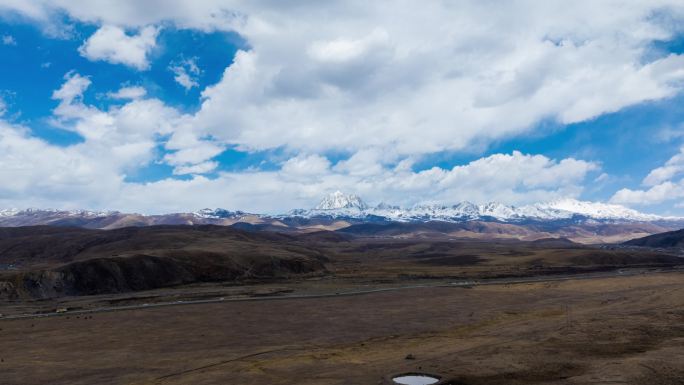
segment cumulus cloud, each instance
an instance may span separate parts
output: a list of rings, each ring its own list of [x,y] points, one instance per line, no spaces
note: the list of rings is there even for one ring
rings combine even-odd
[[[112,106],[106,111],[84,103],[83,94],[91,84],[90,79],[77,73],[71,72],[66,75],[64,84],[53,93],[53,98],[60,101],[55,109],[53,123],[60,127],[77,133],[85,139],[83,147],[101,159],[106,154],[99,154],[93,149],[99,149],[112,157],[109,161],[122,172],[132,167],[141,167],[156,159],[155,148],[160,146],[170,153],[160,159],[170,165],[178,168],[176,174],[209,172],[209,160],[224,150],[222,146],[199,138],[192,127],[187,124],[188,117],[155,98],[144,98],[144,89],[137,87],[125,87],[107,95],[128,100],[121,106]]]
[[[187,90],[189,90],[192,88],[199,87],[199,84],[197,80],[197,77],[201,72],[199,68],[196,63],[196,58],[182,60],[180,63],[174,64],[169,67],[169,70],[173,72],[175,81]]]
[[[405,167],[377,167],[373,173],[361,174],[334,168],[326,157],[318,155],[299,155],[285,161],[280,169],[271,171],[218,172],[214,179],[197,175],[214,169],[217,165],[212,161],[177,166],[175,173],[195,175],[186,180],[166,179],[155,182],[141,183],[126,182],[120,175],[121,160],[130,155],[110,156],[92,161],[92,152],[103,150],[92,143],[63,148],[51,145],[31,137],[26,130],[4,124],[0,126],[0,150],[9,155],[0,159],[0,177],[14,182],[0,186],[0,197],[15,196],[12,202],[27,205],[45,205],[47,201],[54,203],[57,195],[60,207],[78,207],[87,204],[92,208],[116,208],[147,213],[191,210],[207,206],[238,208],[252,211],[278,213],[297,207],[312,207],[323,194],[338,189],[358,193],[371,203],[386,201],[409,206],[418,203],[440,203],[449,204],[464,200],[482,203],[491,199],[514,205],[580,195],[584,178],[599,168],[597,164],[574,159],[553,160],[543,156],[518,153],[497,154],[448,169],[436,167],[417,172]],[[206,156],[190,156],[194,161]]]
[[[126,87],[121,87],[119,90],[115,92],[111,92],[107,93],[107,97],[114,99],[128,99],[130,100],[139,99],[145,96],[147,92],[144,87],[136,86],[130,86]]]
[[[331,163],[326,157],[318,155],[308,155],[302,154],[289,159],[282,165],[282,170],[285,174],[292,175],[305,175],[315,177],[328,173],[331,165]]]
[[[102,60],[115,64],[123,64],[141,70],[145,70],[149,68],[148,56],[150,52],[156,45],[156,40],[159,30],[157,27],[149,26],[142,28],[137,35],[128,35],[123,28],[112,25],[104,25],[97,30],[94,34],[87,39],[79,49],[80,54],[84,57],[92,61]]]
[[[664,165],[653,170],[644,178],[643,183],[647,188],[642,190],[625,188],[616,192],[611,199],[612,202],[628,204],[650,205],[679,199],[684,197],[684,178],[680,178],[684,172],[684,147],[682,147],[679,153],[670,158]]]
[[[65,205],[79,201],[84,205],[97,205],[99,199],[106,199],[118,190],[121,180],[118,169],[109,163],[109,152],[103,152],[99,158],[81,145],[65,148],[54,146],[32,136],[27,128],[16,126],[0,121],[0,156],[0,178],[9,182],[0,187],[0,201],[4,201],[4,206],[17,205],[24,207],[35,205],[49,207],[54,204]]]
[[[486,199],[516,204],[580,195],[585,177],[600,168],[597,164],[571,158],[556,160],[544,156],[519,153],[497,154],[448,169],[436,167],[418,172],[411,169],[411,160],[368,148],[333,164],[327,157],[317,154],[299,154],[282,162],[280,168],[272,171],[250,170],[235,172],[215,172],[218,163],[211,159],[225,149],[194,132],[189,117],[165,106],[157,99],[133,99],[118,107],[103,111],[83,102],[83,94],[91,83],[89,79],[77,73],[68,73],[64,83],[52,96],[61,102],[55,110],[55,119],[66,129],[70,129],[85,137],[82,143],[65,147],[53,145],[33,136],[28,128],[0,121],[0,178],[9,182],[0,186],[0,205],[72,208],[84,207],[100,209],[114,208],[148,213],[191,210],[206,206],[219,206],[274,213],[282,212],[294,207],[310,207],[325,193],[338,189],[356,192],[371,202],[387,201],[407,205],[423,202],[450,203],[466,200],[481,202]],[[154,182],[138,183],[126,181],[126,172],[153,162],[163,162],[172,166],[176,175],[191,174],[189,180],[166,179]],[[154,149],[161,145],[168,152],[160,159]],[[200,175],[210,172],[217,173],[211,179]]]
[[[682,147],[679,154],[677,154],[667,161],[664,166],[656,168],[649,173],[644,180],[643,183],[648,186],[654,186],[669,180],[678,175],[684,173],[684,147]]]
[[[199,176],[188,180],[167,180],[141,185],[128,184],[122,188],[128,193],[122,195],[121,205],[125,207],[140,207],[148,197],[155,197],[153,206],[169,212],[185,207],[196,207],[198,200],[208,206],[223,206],[261,212],[279,213],[297,207],[311,208],[323,194],[339,189],[359,194],[372,204],[385,201],[409,206],[418,203],[438,203],[451,204],[464,200],[483,203],[490,199],[512,204],[522,204],[579,195],[586,176],[599,168],[597,164],[569,158],[558,161],[539,155],[531,155],[515,152],[510,154],[497,154],[449,169],[435,168],[419,171],[401,168],[381,167],[372,175],[359,175],[332,168],[328,159],[317,155],[298,155],[284,162],[280,170],[270,171],[221,172],[214,180]]]
[[[684,197],[684,182],[680,181],[677,183],[667,181],[645,190],[634,190],[625,188],[616,192],[611,199],[611,202],[622,204],[651,205],[673,200]]]
[[[552,119],[565,124],[579,122],[638,103],[670,97],[682,89],[684,57],[676,54],[644,60],[653,41],[673,38],[677,23],[665,22],[658,15],[667,14],[670,19],[681,20],[684,15],[684,5],[675,0],[632,2],[629,7],[610,2],[538,2],[534,1],[498,2],[496,7],[477,1],[459,2],[458,6],[441,2],[429,5],[398,2],[384,7],[361,1],[330,3],[308,2],[283,5],[276,2],[255,2],[208,0],[188,6],[183,2],[138,2],[124,0],[104,6],[81,0],[47,2],[33,2],[35,8],[59,9],[79,20],[101,23],[103,27],[81,49],[87,54],[92,39],[94,56],[147,68],[146,51],[154,45],[155,25],[170,21],[182,28],[235,31],[244,37],[251,49],[237,53],[234,64],[227,68],[221,81],[203,92],[204,102],[193,123],[216,139],[249,151],[285,147],[312,152],[339,149],[354,151],[370,146],[385,147],[404,155],[461,150],[475,143],[484,143],[529,132],[540,120]],[[183,66],[176,68],[176,79],[185,89],[196,86],[190,70]],[[128,36],[116,25],[142,29],[139,35]]]
[[[91,80],[87,77],[73,72],[69,72],[64,77],[65,81],[59,89],[53,92],[52,98],[57,100],[66,105],[70,104],[77,99],[82,97],[83,92],[92,84]]]
[[[311,152],[332,149],[359,150],[367,146],[384,147],[405,155],[461,150],[472,145],[528,132],[540,120],[552,118],[564,124],[579,122],[641,102],[671,97],[680,90],[684,74],[681,70],[684,57],[675,54],[644,63],[642,54],[653,40],[667,39],[674,33],[649,15],[661,8],[646,4],[617,8],[605,4],[589,12],[590,3],[526,7],[511,3],[497,5],[503,10],[492,15],[482,3],[466,3],[454,8],[448,5],[377,7],[352,2],[338,8],[314,4],[305,9],[275,10],[238,5],[250,17],[237,29],[249,42],[251,49],[237,53],[234,64],[227,68],[221,81],[203,91],[204,103],[195,118],[196,125],[218,139],[252,150],[286,147]],[[337,17],[323,17],[333,11]]]
[[[6,103],[2,97],[0,97],[0,117],[4,116],[7,111],[7,107]]]
[[[104,6],[78,1],[36,2],[26,13],[35,8],[64,11],[76,19],[104,25],[80,48],[85,57],[123,63],[141,69],[148,68],[147,52],[154,47],[158,24],[169,21],[181,28],[236,31],[248,42],[249,50],[239,52],[218,83],[202,91],[203,102],[192,123],[215,140],[250,152],[285,147],[310,153],[338,150],[354,152],[370,146],[410,156],[442,151],[460,151],[476,143],[481,144],[529,132],[542,120],[552,119],[564,124],[579,122],[641,102],[671,97],[681,90],[684,79],[684,57],[676,54],[644,60],[653,41],[669,40],[677,32],[675,23],[663,22],[660,13],[678,21],[684,17],[684,6],[678,1],[636,2],[627,7],[613,3],[577,2],[499,2],[495,8],[477,1],[423,5],[400,3],[381,7],[364,1],[281,4],[276,2],[202,1],[190,7],[178,0],[169,3],[121,1]],[[192,61],[170,66],[178,83],[186,89],[197,87],[197,68]],[[127,36],[123,27],[140,30],[139,35]]]

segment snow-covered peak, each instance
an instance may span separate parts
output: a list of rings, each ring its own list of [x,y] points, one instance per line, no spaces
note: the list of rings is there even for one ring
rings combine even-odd
[[[81,210],[70,210],[65,212],[70,216],[93,217],[104,217],[120,213],[116,211],[103,211]],[[55,213],[60,213],[60,210],[54,210]]]
[[[324,197],[315,209],[318,210],[326,210],[349,209],[354,209],[365,210],[369,207],[356,195],[352,194],[345,194],[339,191],[337,191]]]
[[[395,205],[391,205],[387,203],[383,202],[381,202],[374,208],[377,210],[396,210],[400,209],[400,207]]]
[[[490,202],[486,204],[479,207],[481,216],[486,216],[504,220],[518,217],[520,216],[517,211],[515,207],[502,204],[498,202]]]
[[[0,217],[6,217],[13,216],[20,212],[21,210],[14,208],[10,208],[12,209],[0,209]]]
[[[573,199],[563,199],[545,203],[540,203],[517,207],[495,202],[479,205],[468,202],[462,202],[451,206],[438,204],[427,204],[404,208],[383,203],[373,207],[368,207],[357,195],[347,195],[338,191],[325,197],[314,210],[298,210],[290,212],[291,216],[313,217],[321,215],[343,218],[351,218],[362,219],[372,217],[378,217],[396,221],[426,221],[435,220],[457,222],[472,220],[495,220],[505,222],[512,222],[528,220],[537,220],[546,221],[575,219],[580,220],[635,221],[679,220],[683,218],[672,218],[643,213],[618,205],[594,202],[586,202]]]
[[[549,209],[568,212],[585,216],[597,219],[615,219],[638,220],[650,221],[654,220],[663,219],[663,217],[651,214],[645,214],[640,212],[620,205],[595,202],[582,201],[567,198],[535,205],[538,209]]]
[[[213,209],[205,208],[193,213],[193,215],[200,218],[211,219],[222,219],[238,217],[245,215],[245,213],[241,211],[231,211],[224,209],[219,208]]]
[[[286,214],[273,216],[269,215],[250,214],[240,211],[231,211],[223,209],[203,209],[191,214],[200,220],[213,221],[221,219],[241,218],[247,215],[254,215],[265,218],[320,217],[377,221],[424,222],[429,221],[444,221],[451,222],[480,221],[518,222],[529,221],[579,221],[638,222],[661,221],[684,221],[684,218],[666,217],[643,213],[620,205],[565,199],[517,207],[495,202],[479,205],[468,202],[462,202],[454,205],[432,204],[417,205],[407,208],[383,203],[371,208],[357,196],[337,191],[323,198],[314,210],[295,209]],[[123,215],[117,212],[104,212],[81,210],[70,211],[45,209],[0,209],[0,223],[47,223],[64,218],[97,219],[113,215]]]
[[[479,215],[480,211],[479,207],[476,205],[472,203],[467,201],[463,201],[453,206],[453,209],[463,213],[464,214],[468,216],[475,216]]]
[[[116,211],[103,211],[81,210],[68,210],[45,208],[47,209],[31,208],[25,209],[4,209],[0,210],[0,216],[32,215],[59,215],[67,217],[103,217],[120,213]]]

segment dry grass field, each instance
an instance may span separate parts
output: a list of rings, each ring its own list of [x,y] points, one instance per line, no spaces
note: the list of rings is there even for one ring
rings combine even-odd
[[[4,275],[28,287],[17,296],[0,296],[0,385],[53,384],[227,384],[244,385],[285,384],[309,385],[314,384],[390,384],[393,375],[414,372],[430,373],[441,378],[440,384],[465,385],[533,384],[684,384],[684,259],[668,251],[625,247],[590,247],[563,240],[539,240],[533,242],[429,239],[356,238],[332,233],[289,235],[245,233],[228,229],[203,228],[187,233],[175,228],[106,233],[70,233],[58,249],[42,246],[54,243],[54,234],[42,234],[36,242],[5,237],[5,264],[14,256],[22,257],[23,269],[5,271]],[[68,293],[44,286],[49,281],[20,281],[24,278],[73,270],[73,265],[105,260],[129,267],[141,250],[160,264],[145,263],[146,275],[121,274],[117,285],[93,285],[97,295],[76,291]],[[156,267],[188,260],[195,262],[181,265],[180,273],[197,272],[180,281],[166,269],[167,283],[139,281],[146,276],[156,276]],[[235,274],[228,280],[202,275],[198,268],[209,260],[220,278],[222,265]],[[307,260],[320,266],[303,272],[279,261]],[[253,266],[278,266],[276,270],[260,268],[257,275]],[[85,270],[107,276],[112,270]]]
[[[683,384],[684,376],[684,273],[670,273],[629,277],[526,284],[479,286],[471,288],[422,288],[336,298],[299,299],[178,306],[49,318],[0,321],[0,383],[10,384],[383,384],[392,374],[417,371],[440,375],[446,384]]]

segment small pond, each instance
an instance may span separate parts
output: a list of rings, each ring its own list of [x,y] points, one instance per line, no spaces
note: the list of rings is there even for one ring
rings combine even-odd
[[[427,385],[434,384],[439,382],[439,378],[427,375],[421,374],[406,374],[408,375],[403,375],[395,377],[392,379],[394,383],[404,385]]]

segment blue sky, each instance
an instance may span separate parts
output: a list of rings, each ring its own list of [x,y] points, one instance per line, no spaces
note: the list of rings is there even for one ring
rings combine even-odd
[[[400,204],[500,201],[517,205],[566,198],[614,203],[660,214],[684,215],[684,59],[683,8],[676,2],[653,5],[647,2],[625,9],[608,4],[593,10],[591,3],[534,5],[529,13],[503,2],[489,10],[465,1],[460,7],[432,6],[417,10],[404,3],[386,12],[360,2],[323,5],[299,1],[287,9],[276,3],[200,1],[189,12],[187,3],[173,2],[163,10],[143,9],[134,1],[95,6],[85,2],[0,2],[0,178],[0,207],[40,207],[110,209],[145,212],[189,211],[207,206],[275,213],[315,204],[321,195],[338,189],[359,194],[372,203],[383,201]]]
[[[55,144],[67,145],[80,141],[79,135],[72,135],[66,130],[52,129],[43,121],[51,116],[58,102],[50,98],[52,93],[62,85],[66,73],[76,71],[89,77],[94,83],[84,94],[84,102],[106,109],[118,101],[106,98],[105,93],[118,89],[122,84],[145,87],[149,96],[158,98],[180,110],[190,112],[196,111],[199,106],[201,89],[220,80],[223,70],[231,64],[236,51],[247,44],[237,35],[229,32],[204,33],[197,31],[176,29],[171,26],[162,29],[157,39],[157,46],[148,54],[152,65],[148,71],[139,71],[124,65],[113,65],[104,61],[91,61],[80,55],[78,49],[88,37],[98,30],[96,26],[73,21],[69,24],[73,29],[67,38],[55,38],[45,35],[40,26],[33,23],[22,23],[9,19],[2,24],[2,36],[10,36],[13,43],[0,45],[0,54],[4,58],[2,75],[0,75],[6,102],[10,108],[7,115],[19,114],[15,120],[30,127],[41,137]],[[187,89],[174,81],[174,74],[170,68],[186,59],[192,59],[202,68],[201,73],[195,76],[198,86]]]

